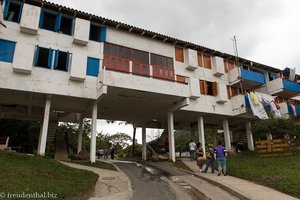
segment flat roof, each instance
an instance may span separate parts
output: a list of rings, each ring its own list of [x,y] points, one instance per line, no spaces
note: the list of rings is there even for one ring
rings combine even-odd
[[[225,53],[183,40],[178,39],[165,35],[130,25],[120,22],[91,14],[57,4],[43,0],[23,0],[23,2],[41,7],[74,16],[91,21],[97,23],[132,33],[157,40],[163,41],[163,42],[178,46],[195,50],[199,52],[206,53],[214,56],[218,56],[223,58],[227,60],[236,61],[236,57],[238,59],[238,63],[242,65],[251,66],[254,68],[276,73],[281,72],[281,70],[273,67],[256,62],[229,54]]]

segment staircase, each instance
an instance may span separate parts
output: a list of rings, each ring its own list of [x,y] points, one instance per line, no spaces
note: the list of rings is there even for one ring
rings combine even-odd
[[[164,130],[160,137],[148,143],[149,146],[150,144],[152,151],[153,151],[157,154],[161,154],[162,149],[164,149],[164,143],[167,138],[168,138],[168,134],[167,130]]]
[[[63,136],[59,136],[57,137],[56,138],[55,155],[55,160],[65,161],[69,161],[67,149],[67,146]]]
[[[47,141],[48,142],[53,142],[55,137],[58,125],[58,121],[56,120],[50,120],[48,126]]]

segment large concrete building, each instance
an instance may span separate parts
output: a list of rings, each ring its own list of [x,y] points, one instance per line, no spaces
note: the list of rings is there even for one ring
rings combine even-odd
[[[280,113],[287,116],[294,110],[289,107],[294,105],[298,114],[298,101],[290,99],[297,96],[300,91],[297,74],[292,81],[278,69],[201,46],[157,33],[40,0],[4,0],[2,4],[3,12],[0,19],[6,27],[0,25],[0,118],[32,120],[41,121],[38,154],[45,155],[46,141],[51,139],[50,128],[55,127],[59,121],[80,123],[84,118],[92,118],[92,129],[90,157],[92,162],[95,162],[96,140],[96,119],[120,120],[134,122],[138,127],[142,127],[143,147],[143,159],[146,159],[146,128],[163,128],[168,130],[170,145],[170,159],[175,160],[174,129],[191,129],[196,131],[202,144],[205,145],[204,133],[207,126],[214,131],[213,135],[220,129],[224,130],[224,139],[227,150],[231,148],[232,132],[237,127],[242,127],[246,130],[249,150],[253,150],[253,141],[250,126],[254,117],[248,106],[246,92],[257,91],[277,96],[276,103],[280,104]],[[82,146],[79,141],[79,151]]]

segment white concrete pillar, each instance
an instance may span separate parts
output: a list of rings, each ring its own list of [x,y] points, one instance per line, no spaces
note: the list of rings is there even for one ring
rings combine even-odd
[[[272,139],[272,134],[271,133],[267,133],[266,136],[267,136],[267,140],[272,140],[273,138]]]
[[[82,149],[82,130],[83,132],[82,127],[83,123],[83,119],[80,119],[78,131],[78,141],[77,152],[77,156],[79,154]]]
[[[143,125],[142,130],[142,160],[146,160],[147,158],[146,142],[146,129]]]
[[[253,134],[252,136],[251,127],[251,123],[252,122],[248,121],[246,123],[246,128],[247,138],[248,148],[250,151],[254,151]]]
[[[231,143],[229,129],[229,124],[227,119],[224,119],[223,122],[224,135],[225,147],[227,150],[231,150]]]
[[[94,102],[92,110],[92,120],[91,135],[90,152],[90,159],[91,163],[95,163],[96,161],[96,134],[97,118],[97,102]]]
[[[199,116],[197,120],[198,124],[198,128],[199,142],[200,142],[202,146],[203,152],[204,157],[206,158],[205,140],[204,127],[204,125],[203,116]]]
[[[169,141],[169,157],[173,162],[177,161],[175,159],[175,150],[174,133],[174,125],[173,114],[172,112],[168,112],[168,133],[169,139],[168,137]]]
[[[229,129],[230,141],[234,141],[233,132],[230,130]]]
[[[50,113],[51,101],[51,95],[47,96],[45,106],[43,119],[40,131],[38,147],[37,154],[43,156],[45,155],[46,146],[47,136]]]

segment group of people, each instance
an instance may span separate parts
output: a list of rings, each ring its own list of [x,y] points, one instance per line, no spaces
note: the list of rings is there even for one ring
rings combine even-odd
[[[97,155],[98,159],[102,158],[107,159],[109,154],[110,154],[110,158],[113,159],[114,159],[115,152],[115,148],[113,146],[110,150],[106,149],[101,149],[97,150]]]
[[[204,152],[200,143],[201,142],[195,143],[192,139],[189,145],[190,154],[190,158],[192,161],[196,160],[200,170],[203,174],[207,172],[209,167],[211,167],[211,173],[214,173],[214,166],[215,160],[217,160],[218,166],[218,176],[220,176],[222,172],[223,173],[225,177],[227,175],[226,170],[226,162],[227,152],[225,148],[226,147],[223,147],[221,142],[219,142],[217,147],[215,148],[211,145],[208,146],[205,157]]]

